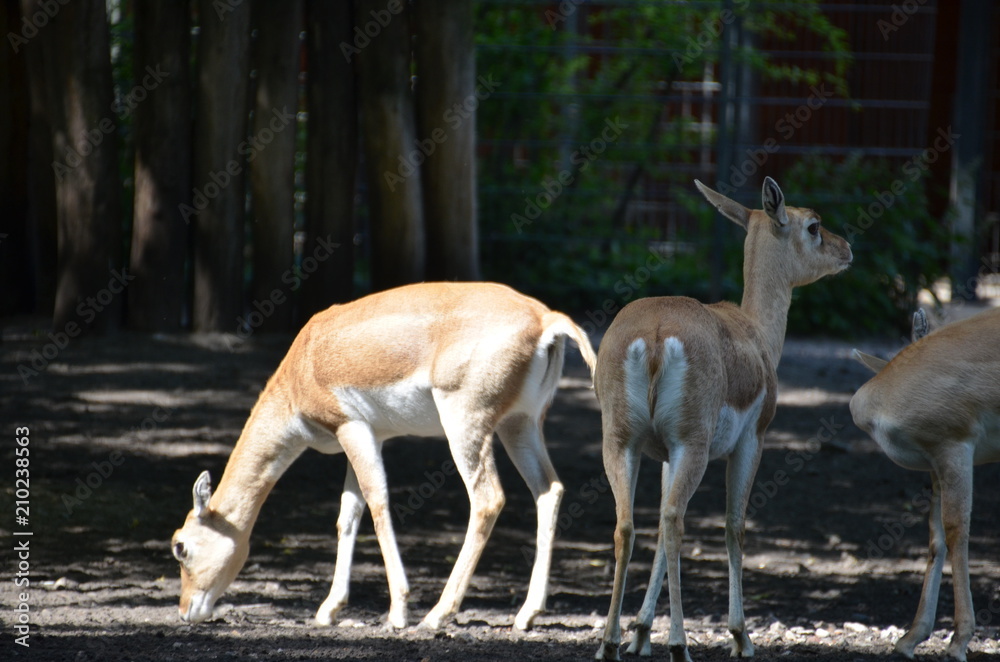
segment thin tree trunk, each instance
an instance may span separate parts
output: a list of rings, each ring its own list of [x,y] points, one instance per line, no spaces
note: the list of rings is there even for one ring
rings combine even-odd
[[[181,212],[181,205],[191,205],[191,78],[189,70],[190,36],[190,8],[188,0],[143,0],[135,6],[135,72],[137,88],[146,91],[146,98],[135,101],[135,196],[130,268],[135,280],[129,289],[129,323],[132,328],[148,331],[175,331],[181,329],[185,299],[185,257],[188,240],[188,229]]]
[[[372,239],[372,284],[375,291],[423,280],[425,271],[425,240],[420,165],[424,158],[417,145],[413,101],[410,89],[410,52],[409,7],[404,3],[393,5],[399,12],[391,15],[384,0],[359,0],[354,22],[359,29],[374,33],[356,56],[358,61],[360,111],[364,150],[365,175],[368,186]]]
[[[49,100],[55,83],[47,78],[48,61],[52,56],[53,29],[42,29],[18,49],[25,59],[30,99],[28,139],[27,186],[28,208],[28,247],[26,252],[30,254],[31,268],[29,274],[34,294],[34,312],[50,316],[54,311],[57,264],[57,216],[55,200],[55,182],[53,170],[53,155],[52,128],[49,116],[52,104]],[[31,16],[41,9],[37,0],[21,0],[22,15]]]
[[[294,265],[294,177],[298,100],[298,78],[301,49],[299,34],[302,30],[303,0],[290,0],[278,3],[273,0],[255,0],[252,10],[257,35],[253,48],[253,66],[257,73],[252,135],[255,153],[250,166],[253,218],[252,233],[253,255],[253,276],[251,296],[258,305],[271,313],[262,317],[260,331],[291,331],[292,307],[287,283],[281,279]]]
[[[953,116],[958,66],[958,53],[960,2],[943,2],[938,4],[935,16],[935,30],[931,68],[931,89],[933,93],[929,95],[925,146],[931,146],[938,137],[938,131],[953,124]],[[924,181],[929,213],[943,224],[948,222],[947,215],[949,207],[949,187],[952,169],[952,151],[947,149],[932,163],[924,164],[930,174]]]
[[[421,151],[430,152],[422,167],[421,178],[427,238],[427,276],[432,279],[475,280],[479,278],[479,264],[476,195],[475,112],[479,100],[476,96],[476,79],[473,28],[473,8],[471,0],[419,0],[415,5],[416,44],[415,51],[418,79],[416,90],[416,112]]]
[[[128,284],[128,276],[122,273],[121,212],[121,187],[114,116],[109,36],[104,0],[80,0],[66,5],[51,19],[52,40],[45,42],[52,58],[46,58],[46,78],[54,84],[50,100],[50,117],[52,128],[58,235],[58,260],[53,327],[58,331],[69,329],[71,324],[83,331],[107,331],[120,326],[124,289]]]
[[[323,0],[307,0],[308,86],[307,90],[308,126],[306,169],[305,241],[304,255],[310,256],[320,240],[338,245],[329,258],[318,265],[318,270],[302,283],[301,309],[304,318],[337,303],[349,301],[353,296],[354,246],[354,201],[358,144],[355,75],[354,67],[340,50],[339,43],[350,43],[353,38],[352,3]]]
[[[201,331],[235,331],[243,309],[243,261],[245,205],[245,175],[247,151],[247,86],[249,62],[249,2],[221,3],[210,0],[199,0],[200,32],[198,43],[199,71],[197,85],[197,108],[194,131],[193,182],[193,207],[197,212],[189,217],[194,226],[194,296],[193,315],[194,329]]]
[[[0,315],[28,312],[32,309],[34,294],[31,280],[22,276],[30,271],[29,253],[25,248],[27,244],[28,218],[28,136],[30,100],[23,47],[19,47],[17,54],[12,47],[2,47],[0,51],[0,98],[9,100],[0,105],[0,200],[4,201],[5,212],[0,219],[0,292]],[[5,35],[21,32],[20,11],[18,0],[4,0],[0,13],[0,34]]]

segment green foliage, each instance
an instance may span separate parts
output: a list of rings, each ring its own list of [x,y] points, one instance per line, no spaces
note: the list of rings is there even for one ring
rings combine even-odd
[[[765,54],[758,51],[749,51],[748,57],[754,58],[757,68],[767,78],[797,82],[813,85],[823,82],[831,83],[838,95],[846,97],[848,93],[846,73],[854,58],[849,50],[849,40],[845,31],[834,26],[816,3],[804,2],[791,12],[768,10],[765,3],[763,11],[749,15],[748,28],[755,33],[772,36],[783,41],[793,42],[803,33],[822,35],[821,49],[830,55],[831,68],[827,70],[810,69],[789,65],[779,65],[771,62]]]
[[[948,229],[927,212],[924,179],[918,168],[906,168],[854,155],[841,162],[808,157],[786,173],[781,183],[790,204],[812,208],[822,216],[824,226],[848,240],[854,253],[854,262],[848,271],[798,290],[789,317],[789,332],[818,332],[831,335],[852,336],[894,333],[908,335],[911,316],[916,307],[918,293],[943,276],[951,238]]]
[[[725,19],[722,2],[591,3],[477,2],[477,72],[500,82],[497,91],[480,104],[476,120],[479,146],[479,209],[484,277],[510,283],[561,308],[579,312],[600,309],[609,298],[617,307],[638,296],[683,294],[705,298],[710,277],[708,252],[714,223],[710,206],[676,191],[691,191],[692,172],[702,158],[702,145],[715,139],[702,128],[700,106],[681,115],[676,82],[703,80],[705,69],[716,61],[724,22],[735,20],[759,38],[815,34],[830,57],[821,69],[778,67],[762,52],[744,46],[732,54],[736,63],[746,63],[769,78],[804,83],[830,82],[833,88],[846,94],[845,72],[850,61],[846,35],[827,21],[814,0],[795,3],[735,2],[736,15]],[[655,223],[625,214],[639,187],[650,182],[667,189],[696,222],[683,224],[665,237],[662,209]],[[738,297],[742,238],[736,226],[726,228],[726,262],[736,265],[735,277],[727,273],[722,286],[727,297]],[[635,288],[625,281],[641,276],[651,253],[669,256]],[[699,91],[688,98],[700,105]]]

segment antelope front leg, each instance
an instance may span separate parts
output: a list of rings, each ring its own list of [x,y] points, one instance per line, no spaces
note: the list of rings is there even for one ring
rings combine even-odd
[[[661,469],[661,488],[660,521],[658,531],[657,545],[649,582],[642,606],[634,624],[634,633],[633,638],[626,652],[643,656],[651,656],[651,628],[655,615],[656,607],[666,572],[666,552],[665,545],[666,541],[665,522],[663,515],[665,511],[670,488],[670,468],[668,462],[663,462]]]
[[[746,629],[743,602],[742,580],[743,574],[743,553],[745,534],[745,519],[747,503],[760,458],[763,440],[758,438],[755,431],[743,438],[728,460],[726,481],[727,490],[726,542],[729,565],[729,609],[728,626],[733,639],[731,657],[752,657],[755,651]]]
[[[356,476],[361,492],[371,511],[375,530],[385,565],[390,596],[389,627],[400,629],[407,626],[407,604],[409,589],[394,533],[390,516],[387,481],[379,444],[368,425],[358,422],[351,422],[341,426],[336,432]]]
[[[910,628],[897,642],[895,646],[896,652],[910,659],[914,658],[914,649],[931,634],[935,620],[940,586],[947,550],[942,518],[940,484],[936,473],[931,471],[932,491],[931,505],[928,518],[930,532],[929,543],[929,555],[918,609]]]
[[[337,553],[331,589],[329,595],[316,612],[316,622],[321,625],[330,625],[337,614],[348,602],[350,573],[354,548],[360,520],[366,508],[357,477],[349,461],[348,463],[340,510],[337,523],[338,535]]]

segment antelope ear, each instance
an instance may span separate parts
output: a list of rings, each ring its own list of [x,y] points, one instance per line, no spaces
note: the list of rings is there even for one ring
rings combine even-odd
[[[862,352],[856,349],[852,350],[852,358],[853,358],[877,374],[884,366],[888,364],[888,361]]]
[[[911,341],[915,342],[926,336],[930,331],[929,322],[925,310],[920,308],[913,315],[911,335]]]
[[[203,471],[195,482],[193,490],[193,509],[196,516],[200,517],[208,510],[208,504],[212,494],[211,481],[209,471]]]
[[[740,204],[704,185],[699,180],[695,179],[694,182],[700,193],[723,215],[742,227],[746,230],[749,222],[750,210]]]
[[[765,177],[762,189],[762,199],[763,209],[770,218],[777,228],[782,229],[787,228],[789,221],[786,210],[784,196],[779,186],[770,176]]]

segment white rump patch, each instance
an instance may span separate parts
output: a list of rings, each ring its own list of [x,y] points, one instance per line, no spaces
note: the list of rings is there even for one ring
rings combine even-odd
[[[673,447],[678,440],[677,436],[684,396],[686,375],[689,367],[682,342],[676,336],[664,339],[664,351],[659,372],[655,410],[653,414],[653,426],[658,435],[667,442],[668,446]]]
[[[643,434],[650,428],[651,418],[649,399],[649,391],[648,356],[646,344],[643,339],[639,338],[631,343],[627,349],[624,364],[624,386],[626,403],[632,438],[635,438]]]

